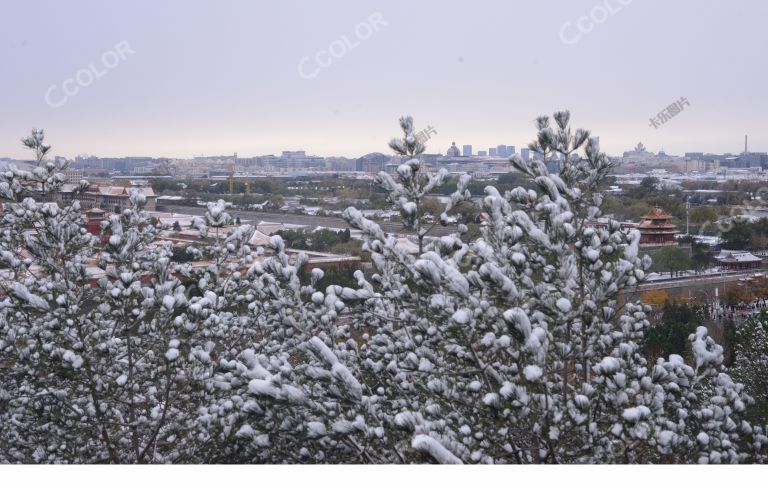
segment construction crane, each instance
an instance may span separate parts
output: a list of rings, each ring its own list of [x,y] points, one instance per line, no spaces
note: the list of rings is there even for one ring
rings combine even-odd
[[[234,166],[230,168],[229,179],[229,193],[230,195],[234,194],[234,188],[235,184],[234,175]],[[247,194],[251,194],[251,180],[244,180],[246,191]]]

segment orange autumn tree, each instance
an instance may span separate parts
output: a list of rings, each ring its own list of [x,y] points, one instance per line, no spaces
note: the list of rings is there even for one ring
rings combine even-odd
[[[665,305],[663,304],[670,300],[669,296],[664,290],[652,289],[654,290],[649,290],[643,293],[641,298],[642,302],[650,305],[659,307]]]
[[[753,301],[755,297],[754,293],[750,290],[742,286],[736,286],[727,288],[724,294],[725,303],[730,304],[749,303]]]

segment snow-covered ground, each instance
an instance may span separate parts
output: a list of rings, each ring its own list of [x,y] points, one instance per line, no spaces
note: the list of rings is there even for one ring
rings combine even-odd
[[[659,281],[673,279],[680,279],[700,277],[710,277],[719,275],[750,274],[756,273],[760,274],[760,270],[740,271],[722,271],[720,267],[714,267],[709,269],[697,272],[692,270],[682,271],[677,274],[671,279],[669,272],[656,273],[656,272],[649,273],[646,278],[646,281]]]

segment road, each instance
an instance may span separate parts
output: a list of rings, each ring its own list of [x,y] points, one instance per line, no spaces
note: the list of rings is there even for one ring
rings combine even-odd
[[[307,226],[313,229],[317,227],[324,227],[344,229],[350,227],[346,221],[336,217],[301,215],[281,213],[234,210],[228,211],[232,217],[239,217],[243,223],[274,222]],[[725,274],[658,280],[641,284],[635,291],[659,290],[692,287],[699,287],[714,286],[725,283],[735,282],[756,272],[756,269],[745,272],[734,272]],[[157,210],[162,211],[193,215],[203,215],[206,211],[206,207],[199,207],[168,205],[158,205]],[[399,222],[378,222],[385,232],[404,235],[412,233],[404,229]],[[456,230],[452,227],[445,227],[436,225],[428,235],[433,236],[441,236],[449,234]]]
[[[303,215],[281,213],[248,211],[231,209],[227,212],[234,218],[240,217],[241,222],[253,224],[263,221],[307,226],[313,229],[317,227],[325,227],[342,229],[351,228],[345,220],[336,217]],[[156,210],[160,211],[191,215],[203,215],[207,212],[205,207],[198,207],[175,205],[158,205]],[[378,222],[384,232],[404,235],[413,233],[407,230],[398,222]],[[443,236],[456,231],[455,227],[436,225],[428,234],[432,236]]]
[[[703,287],[713,285],[736,282],[741,279],[761,271],[755,269],[744,272],[735,272],[726,274],[722,274],[682,278],[678,279],[662,280],[644,283],[638,286],[639,291],[671,289],[677,288],[694,287]]]

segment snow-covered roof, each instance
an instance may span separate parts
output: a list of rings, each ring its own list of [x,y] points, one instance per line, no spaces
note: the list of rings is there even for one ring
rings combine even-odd
[[[757,262],[761,262],[762,258],[756,256],[749,252],[745,251],[741,251],[721,250],[721,253],[714,258],[722,262],[737,262],[742,263]]]
[[[721,243],[721,237],[716,236],[693,235],[693,239],[698,242],[713,247]],[[684,237],[686,235],[677,235],[680,237]]]
[[[262,221],[256,225],[257,230],[268,235],[270,235],[279,231],[285,229],[284,225],[281,223],[268,222]]]
[[[168,212],[151,211],[147,211],[148,215],[155,218],[164,223],[168,223],[179,222],[180,224],[184,224],[189,225],[194,218],[193,215]]]
[[[266,234],[270,235],[282,230],[304,229],[308,227],[304,225],[283,223],[275,222],[262,221],[255,225],[258,230]]]
[[[345,228],[340,228],[325,226],[317,226],[311,231],[314,232],[320,231],[322,230],[326,230],[335,232],[339,233],[345,231]]]
[[[252,236],[248,241],[248,245],[252,247],[265,246],[269,245],[271,241],[270,236],[258,230],[255,230]]]
[[[117,186],[107,185],[105,186],[92,184],[86,192],[93,194],[98,194],[108,196],[128,196],[131,190],[137,190],[147,197],[157,197],[152,187],[148,186]],[[71,192],[80,187],[79,184],[71,183],[63,183],[60,189],[61,192]]]

